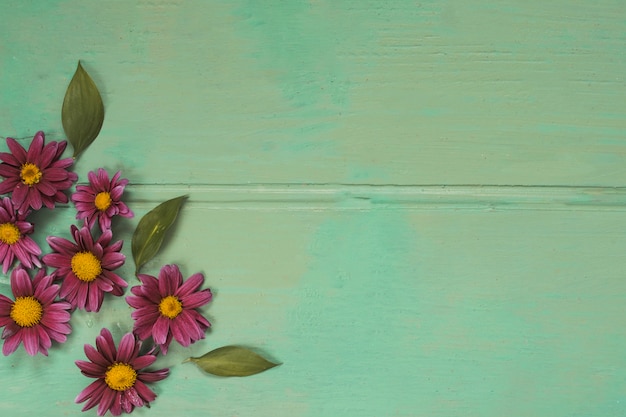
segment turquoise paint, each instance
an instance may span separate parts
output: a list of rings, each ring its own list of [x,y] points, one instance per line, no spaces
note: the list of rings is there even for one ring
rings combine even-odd
[[[299,300],[289,314],[288,334],[301,334],[303,338],[289,350],[285,363],[292,377],[282,382],[295,389],[310,402],[317,405],[305,415],[310,416],[346,414],[351,415],[413,415],[417,388],[425,379],[417,362],[420,354],[417,348],[420,295],[412,290],[414,281],[419,279],[420,273],[415,267],[416,239],[406,218],[401,215],[383,210],[373,210],[346,214],[334,214],[313,234],[309,254],[312,260],[299,288]],[[319,364],[313,368],[308,367],[309,362]],[[419,334],[419,339],[429,337]]]
[[[286,98],[300,113],[316,117],[315,113],[328,115],[336,113],[347,105],[350,84],[345,70],[336,55],[339,51],[341,40],[337,29],[334,25],[337,8],[341,8],[341,4],[331,5],[300,0],[287,3],[277,0],[262,4],[254,1],[242,1],[233,13],[240,21],[238,26],[248,39],[252,40],[249,54],[258,62],[259,76],[268,77],[278,82]]]
[[[215,326],[208,338],[189,349],[177,348],[162,363],[173,368],[172,377],[155,387],[159,397],[150,410],[136,410],[135,415],[339,416],[518,417],[623,416],[625,412],[624,259],[624,137],[625,11],[622,1],[478,2],[322,0],[279,2],[171,0],[128,2],[1,2],[0,53],[0,135],[28,140],[41,128],[50,140],[63,140],[60,111],[63,93],[79,58],[102,90],[107,113],[101,136],[75,165],[81,177],[99,166],[121,171],[136,185],[128,188],[129,203],[139,216],[166,198],[191,194],[170,241],[147,267],[153,273],[165,262],[181,262],[187,274],[202,270],[217,297],[207,311]],[[112,326],[118,336],[128,327],[128,309],[122,299],[110,299],[102,315],[75,314],[71,344],[53,348],[49,358],[29,358],[21,351],[0,361],[0,411],[14,415],[84,415],[71,399],[86,385],[72,361],[83,357],[82,343],[92,341],[101,326]],[[247,379],[216,379],[179,364],[180,359],[227,343],[246,343],[285,363],[273,371]],[[35,215],[40,244],[47,234],[68,235],[73,210],[64,207],[53,214],[60,225]],[[121,223],[115,231],[128,242],[138,218]],[[8,293],[7,278],[0,275],[0,292]],[[122,272],[132,282],[131,263]]]

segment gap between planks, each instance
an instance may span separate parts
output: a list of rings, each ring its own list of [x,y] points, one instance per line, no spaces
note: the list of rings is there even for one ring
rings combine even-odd
[[[399,210],[541,210],[626,211],[626,187],[559,186],[493,185],[446,185],[342,184],[252,184],[136,184],[127,186],[127,201],[138,208],[148,208],[168,199],[185,194],[190,197],[185,204],[187,208],[226,210],[372,210],[376,209]]]

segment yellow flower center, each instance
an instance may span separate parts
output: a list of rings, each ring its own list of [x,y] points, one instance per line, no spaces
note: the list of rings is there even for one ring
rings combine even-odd
[[[31,186],[38,183],[42,177],[42,173],[36,165],[31,163],[27,163],[23,164],[21,168],[20,176],[24,184]]]
[[[94,202],[95,206],[98,210],[103,211],[107,210],[110,206],[112,201],[110,195],[110,193],[104,191],[97,194]]]
[[[102,270],[100,262],[92,252],[78,252],[71,258],[71,267],[73,272],[77,278],[85,282],[90,282],[96,279],[100,274]]]
[[[137,374],[133,367],[125,363],[113,363],[107,370],[105,374],[105,382],[108,386],[110,388],[117,391],[125,391],[130,388],[133,387],[137,378]]]
[[[11,319],[18,325],[21,327],[31,327],[39,323],[41,319],[43,311],[42,305],[38,300],[31,296],[25,297],[17,297],[11,308],[10,315]]]
[[[0,225],[0,241],[6,244],[11,245],[19,241],[21,234],[18,228],[12,223],[4,223]]]
[[[181,303],[176,296],[171,295],[162,299],[159,305],[159,310],[162,315],[171,319],[173,319],[181,313],[183,309]]]

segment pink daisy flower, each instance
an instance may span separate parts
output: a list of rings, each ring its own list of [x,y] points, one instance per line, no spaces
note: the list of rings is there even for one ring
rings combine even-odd
[[[125,256],[120,252],[123,244],[121,240],[110,245],[112,234],[111,230],[106,230],[95,242],[88,227],[84,225],[80,230],[72,224],[71,231],[76,243],[71,242],[63,238],[50,236],[46,240],[55,252],[45,255],[42,259],[45,264],[58,269],[54,273],[55,277],[63,280],[60,291],[60,297],[64,298],[75,308],[88,310],[98,312],[103,302],[104,292],[111,293],[116,296],[121,296],[128,284],[118,275],[112,272],[124,264]]]
[[[152,276],[143,274],[137,275],[143,285],[132,287],[131,292],[135,295],[126,297],[128,304],[137,310],[130,314],[135,321],[133,330],[141,340],[146,340],[150,335],[163,354],[167,353],[168,346],[173,338],[183,346],[187,347],[192,343],[205,337],[205,332],[210,326],[209,321],[199,313],[196,309],[210,302],[212,298],[212,292],[208,289],[197,291],[204,281],[204,276],[199,273],[194,274],[184,282],[180,271],[177,265],[166,265],[159,272],[158,279]]]
[[[45,274],[45,270],[40,269],[32,281],[26,270],[18,267],[12,271],[10,279],[14,300],[0,294],[0,326],[5,326],[1,336],[4,341],[2,352],[5,356],[14,352],[22,342],[28,355],[34,356],[39,352],[46,356],[53,340],[63,344],[71,331],[69,310],[71,307],[69,303],[55,300],[59,292],[59,285],[52,285],[53,277]]]
[[[30,208],[38,210],[44,205],[49,208],[54,208],[55,202],[68,203],[68,197],[62,192],[69,188],[77,179],[77,174],[66,170],[73,164],[73,158],[59,159],[67,146],[67,141],[44,143],[44,133],[40,131],[36,133],[27,152],[17,141],[11,138],[6,138],[7,145],[11,153],[0,153],[0,176],[5,178],[0,185],[0,194],[11,193],[13,201],[18,210],[24,213]]]
[[[111,218],[116,215],[129,218],[133,217],[133,213],[124,202],[120,201],[122,195],[125,187],[128,183],[127,179],[119,179],[121,174],[119,170],[110,181],[107,171],[99,167],[97,174],[93,172],[88,173],[89,185],[78,185],[75,192],[71,197],[78,211],[76,218],[85,220],[91,229],[97,220],[102,231],[109,229],[111,226]]]
[[[6,273],[16,257],[22,264],[25,268],[42,267],[39,258],[41,254],[41,250],[37,243],[28,236],[34,231],[33,225],[25,220],[27,213],[20,213],[15,210],[13,203],[10,198],[6,197],[0,199],[0,262],[2,262],[2,272]]]
[[[153,364],[156,360],[156,356],[150,354],[140,355],[141,342],[137,341],[132,333],[128,333],[123,336],[117,350],[109,329],[103,328],[96,338],[96,348],[88,344],[84,344],[84,350],[89,361],[79,360],[75,362],[84,376],[97,379],[89,385],[76,397],[75,403],[87,402],[81,411],[86,411],[98,405],[97,414],[102,417],[109,410],[112,415],[119,416],[122,412],[131,413],[135,407],[149,406],[150,402],[155,400],[156,395],[145,383],[160,381],[168,376],[169,372],[167,368],[154,371],[144,371],[143,369]]]

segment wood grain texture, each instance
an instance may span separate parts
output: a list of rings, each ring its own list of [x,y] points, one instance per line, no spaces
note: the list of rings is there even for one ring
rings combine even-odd
[[[623,416],[626,412],[625,254],[626,190],[626,83],[626,9],[621,0],[579,1],[377,1],[361,0],[219,1],[177,0],[80,2],[70,1],[0,2],[0,137],[16,137],[26,145],[37,130],[45,130],[50,140],[64,140],[60,117],[63,95],[79,58],[101,90],[107,111],[101,135],[75,164],[81,180],[98,167],[121,171],[131,182],[126,196],[137,217],[119,221],[114,229],[129,260],[121,272],[133,286],[130,237],[139,217],[162,201],[183,194],[189,195],[168,242],[144,270],[154,274],[165,263],[179,263],[185,276],[202,271],[216,298],[203,310],[214,325],[207,338],[187,349],[176,345],[158,364],[172,367],[172,376],[155,386],[158,397],[151,409],[135,410],[136,416],[232,416],[245,417],[392,416],[528,417]],[[28,357],[22,349],[0,360],[0,409],[3,415],[83,416],[73,399],[88,382],[73,364],[104,325],[118,337],[131,328],[130,311],[122,298],[108,297],[101,313],[74,313],[70,341],[51,350],[49,357]],[[254,347],[283,366],[242,380],[206,376],[182,359],[233,343]],[[46,235],[68,236],[75,212],[71,206],[62,206],[51,219],[46,211],[35,215],[36,239],[45,248]],[[0,275],[0,293],[9,294],[8,278]]]

